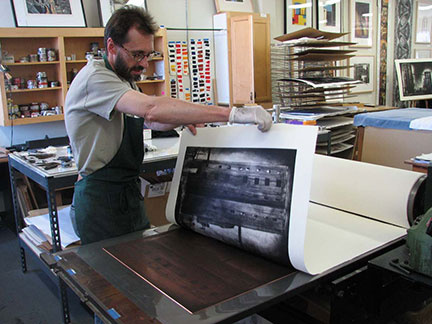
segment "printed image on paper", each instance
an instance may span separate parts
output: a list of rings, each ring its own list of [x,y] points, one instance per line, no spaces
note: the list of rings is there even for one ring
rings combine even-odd
[[[370,19],[369,15],[371,11],[370,5],[369,3],[361,2],[356,2],[355,5],[355,37],[358,38],[365,38],[365,39],[369,38],[369,29]]]
[[[69,0],[26,0],[27,13],[32,14],[63,14],[68,15],[72,14],[71,8]]]
[[[285,264],[289,264],[287,240],[296,150],[292,149],[220,148],[197,147],[187,147],[181,177],[176,208],[176,222],[197,232],[206,235]]]
[[[293,0],[292,2],[293,6],[297,6],[292,11],[292,23],[293,25],[297,25],[306,26],[307,22],[307,13],[306,8],[307,10],[306,4],[307,0]]]

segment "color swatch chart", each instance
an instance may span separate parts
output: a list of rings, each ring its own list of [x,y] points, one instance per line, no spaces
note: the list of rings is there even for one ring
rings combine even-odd
[[[190,39],[188,45],[186,41],[169,41],[168,46],[170,77],[170,83],[171,97],[193,102],[212,105],[211,58],[211,53],[210,40],[206,38],[202,39]],[[186,87],[189,82],[190,86]]]

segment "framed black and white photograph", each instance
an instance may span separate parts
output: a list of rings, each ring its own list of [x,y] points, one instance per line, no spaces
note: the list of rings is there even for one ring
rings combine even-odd
[[[322,31],[328,32],[332,32],[341,33],[341,7],[342,5],[341,0],[327,0],[323,1],[319,0],[318,3],[318,29]]]
[[[396,71],[398,83],[400,99],[402,101],[415,100],[432,99],[432,59],[402,59],[395,61],[396,67]]]
[[[12,0],[16,24],[17,27],[86,27],[86,23],[82,4],[81,0]]]
[[[373,43],[373,39],[374,7],[374,0],[350,0],[350,41],[357,43],[352,47],[372,47]]]
[[[250,13],[254,12],[254,8],[253,5],[252,0],[215,0],[216,11],[219,13],[220,12],[234,11],[243,12],[250,12]]]
[[[374,88],[375,80],[375,56],[355,56],[350,59],[350,77],[356,80],[362,81],[358,85],[357,83],[355,88],[352,89],[351,93],[362,93],[373,92]]]
[[[416,20],[415,39],[415,43],[430,44],[432,39],[431,32],[432,34],[432,1],[421,0],[417,2],[416,11],[416,15],[417,19]]]
[[[296,154],[296,149],[235,148],[188,147],[186,151],[181,178],[176,209],[177,223],[207,236],[214,237],[256,253],[263,252],[270,258],[276,260],[283,260],[288,253],[287,248],[288,225],[291,206],[293,178]],[[249,235],[253,236],[254,240],[247,239]],[[242,235],[238,235],[241,228]]]
[[[284,14],[285,26],[285,33],[289,33],[309,27],[313,27],[313,19],[314,5],[312,0],[285,0],[284,4],[285,10]]]

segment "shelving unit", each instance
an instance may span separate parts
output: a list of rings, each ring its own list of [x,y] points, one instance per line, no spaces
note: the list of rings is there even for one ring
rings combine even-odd
[[[53,176],[43,172],[33,165],[22,159],[17,155],[11,154],[9,157],[9,168],[10,180],[12,188],[12,198],[20,252],[22,271],[27,272],[26,251],[33,253],[39,258],[42,250],[32,244],[22,232],[19,206],[17,192],[17,185],[16,180],[19,173],[24,175],[31,179],[39,185],[45,190],[48,204],[48,210],[50,221],[53,252],[61,251],[61,242],[56,198],[55,195],[56,190],[63,188],[72,186],[76,180],[77,176],[77,172],[72,172],[60,174]],[[63,323],[70,323],[69,308],[65,283],[56,276],[54,272],[47,268],[45,264],[40,260],[41,267],[57,284],[63,319]]]
[[[20,89],[6,92],[4,74],[0,72],[0,126],[20,125],[56,121],[65,119],[63,114],[10,120],[7,105],[8,98],[12,99],[13,103],[18,105],[29,104],[33,102],[46,102],[51,107],[60,106],[64,108],[64,103],[71,79],[71,73],[73,69],[80,70],[87,62],[85,56],[90,50],[90,44],[94,42],[98,43],[99,48],[104,48],[104,28],[0,28],[0,46],[2,51],[14,56],[15,63],[4,63],[10,70],[11,77],[18,77],[27,80],[35,80],[37,72],[47,72],[48,84],[52,81],[58,81],[60,86],[36,89]],[[141,81],[137,83],[142,91],[149,95],[161,96],[170,94],[167,74],[168,70],[166,29],[159,29],[154,38],[154,49],[162,54],[162,57],[157,57],[149,61],[149,67],[145,73],[149,77],[157,75],[162,79]],[[57,61],[41,62],[18,62],[20,58],[37,52],[40,47],[56,49]],[[73,54],[77,57],[73,60],[68,60]]]
[[[314,122],[319,126],[321,131],[326,131],[328,135],[324,138],[319,136],[317,142],[316,153],[351,158],[355,137],[352,118],[348,117],[354,110],[344,106],[344,99],[351,97],[350,91],[356,81],[342,76],[340,71],[349,70],[349,59],[354,55],[355,49],[343,49],[344,46],[352,45],[352,43],[332,40],[344,35],[336,33],[325,33],[309,27],[300,31],[278,37],[283,42],[272,46],[272,91],[273,103],[279,105],[281,112],[278,116],[281,121],[297,123],[305,121],[310,124]]]

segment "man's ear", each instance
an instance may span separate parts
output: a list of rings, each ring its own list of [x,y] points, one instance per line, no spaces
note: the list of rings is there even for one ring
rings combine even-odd
[[[116,54],[117,50],[117,48],[113,40],[111,39],[113,38],[108,38],[107,41],[107,53],[112,54]]]

